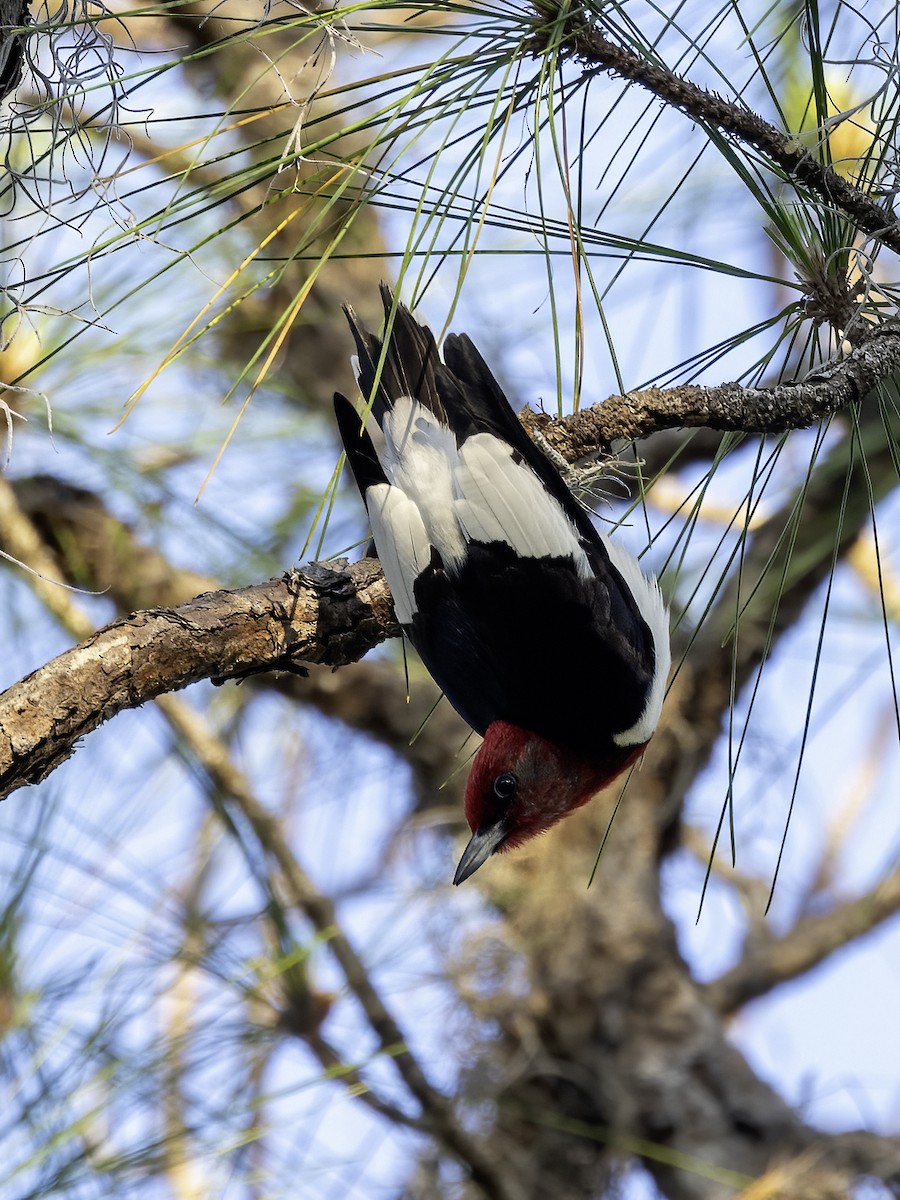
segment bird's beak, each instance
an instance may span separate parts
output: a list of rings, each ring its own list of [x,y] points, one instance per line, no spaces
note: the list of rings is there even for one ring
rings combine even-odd
[[[485,862],[504,839],[507,832],[504,824],[501,820],[495,825],[485,829],[476,831],[472,836],[461,858],[453,880],[454,885],[459,885],[467,879]]]

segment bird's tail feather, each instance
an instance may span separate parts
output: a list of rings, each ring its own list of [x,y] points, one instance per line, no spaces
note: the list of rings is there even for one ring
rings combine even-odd
[[[365,496],[367,488],[377,484],[389,482],[377,454],[369,431],[363,427],[360,416],[352,402],[340,393],[335,393],[334,398],[335,415],[341,439],[345,449],[348,462],[361,494]]]
[[[441,367],[439,353],[431,331],[417,322],[406,306],[394,300],[390,287],[382,282],[380,289],[385,318],[386,352],[383,340],[365,329],[350,306],[344,308],[357,348],[359,386],[364,398],[372,401],[372,412],[377,422],[381,424],[385,411],[393,407],[395,401],[404,396],[416,398],[445,423],[447,419],[437,380]]]

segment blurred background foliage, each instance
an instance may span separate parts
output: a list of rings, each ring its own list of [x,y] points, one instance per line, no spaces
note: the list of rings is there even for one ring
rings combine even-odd
[[[630,780],[607,842],[617,792],[457,893],[447,887],[462,830],[460,793],[472,740],[417,664],[392,644],[344,671],[204,687],[115,718],[40,787],[14,793],[0,808],[0,1192],[6,1196],[788,1196],[893,1195],[900,1175],[898,1070],[898,714],[894,664],[900,583],[896,381],[862,403],[815,429],[769,437],[676,432],[620,449],[625,482],[603,483],[597,511],[661,578],[672,607],[678,666],[658,747]],[[895,4],[647,3],[468,2],[420,4],[97,3],[75,0],[7,19],[24,68],[2,111],[6,164],[0,194],[5,452],[0,529],[8,556],[1,572],[4,687],[117,615],[276,575],[301,559],[361,551],[366,534],[357,497],[339,482],[330,394],[353,389],[343,302],[376,325],[378,280],[388,277],[435,330],[467,329],[516,401],[559,414],[630,388],[728,380],[766,387],[845,353],[897,309],[893,257],[824,196],[792,184],[767,154],[605,70],[572,44],[581,21],[665,75],[674,72],[761,116],[873,199],[890,206],[897,182],[898,27]]]

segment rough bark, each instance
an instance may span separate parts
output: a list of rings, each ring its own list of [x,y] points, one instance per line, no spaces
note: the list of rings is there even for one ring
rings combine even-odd
[[[297,600],[262,586],[262,604],[255,604],[256,588],[239,593],[215,593],[214,601],[202,597],[183,608],[138,615],[126,628],[119,622],[82,646],[78,676],[69,674],[75,660],[62,656],[6,693],[7,712],[30,715],[13,742],[9,729],[0,759],[0,779],[6,789],[42,778],[68,755],[75,740],[122,709],[203,678],[244,676],[291,663],[347,664],[397,631],[380,568],[369,560],[338,574],[317,566],[298,576],[307,588],[321,589],[327,603],[313,610],[312,623],[321,640],[311,636],[306,594]],[[839,396],[849,402],[863,386],[893,371],[900,356],[900,337],[892,326],[885,326],[882,332],[824,375],[821,384],[799,385],[795,393],[801,400],[797,423],[804,425],[812,418],[804,396],[810,388],[819,404],[837,405]],[[555,432],[557,444],[569,458],[583,458],[614,438],[629,436],[634,408],[624,396],[626,412],[605,423],[602,414],[610,402],[544,427],[543,433]],[[111,655],[117,670],[105,672],[106,685],[98,689],[89,664]],[[70,716],[61,720],[58,714],[69,710],[65,683],[77,677],[84,692]],[[643,431],[671,427],[671,412],[657,409],[654,416],[644,416]],[[274,621],[281,632],[299,614],[301,625],[295,632],[293,645],[271,632]],[[58,697],[53,690],[39,703],[42,719],[35,718],[32,698],[47,689],[64,688]],[[340,625],[346,648],[335,652],[330,643]],[[815,510],[815,488],[802,498],[807,514]],[[764,562],[769,563],[785,533],[780,528]],[[819,575],[807,572],[807,580],[822,578],[827,565],[823,561]],[[781,615],[797,615],[782,598]],[[844,524],[844,538],[853,537],[853,522]],[[334,630],[328,625],[332,612],[340,614]],[[780,598],[797,594],[788,587],[779,591]],[[356,579],[363,581],[358,599],[353,590]],[[204,636],[192,626],[199,614]],[[785,390],[776,388],[757,396],[772,396]],[[129,671],[140,680],[127,686]],[[706,624],[719,635],[714,618]],[[349,631],[354,620],[359,623],[355,635]],[[694,394],[718,389],[688,389]],[[723,391],[735,402],[731,386]],[[331,608],[340,593],[340,607]]]
[[[247,699],[261,689],[273,690],[290,699],[307,704],[386,745],[405,760],[411,768],[416,808],[433,810],[439,805],[450,823],[461,821],[458,807],[465,775],[455,770],[457,752],[471,731],[445,700],[431,678],[412,661],[407,679],[393,661],[367,660],[346,665],[339,671],[309,663],[305,674],[271,671],[251,677],[242,687]],[[112,514],[98,495],[47,475],[15,480],[14,493],[24,516],[32,523],[55,558],[55,568],[47,573],[109,598],[121,615],[145,608],[159,609],[179,606],[201,593],[220,590],[219,581],[171,564],[164,555],[139,537],[135,529]]]
[[[337,666],[354,661],[395,631],[390,596],[377,563],[367,560],[354,564],[314,565],[273,581],[232,592],[209,592],[175,609],[147,610],[113,623],[18,682],[0,696],[0,797],[25,784],[39,782],[72,753],[78,740],[121,711],[203,679],[241,679],[262,670],[296,670],[308,662]]]
[[[765,388],[745,388],[733,382],[711,387],[688,386],[646,389],[616,396],[560,419],[527,411],[522,416],[527,429],[537,428],[553,449],[572,462],[589,456],[621,439],[638,440],[671,429],[699,429],[770,435],[811,426],[869,395],[880,382],[900,371],[900,323],[892,320],[875,329],[847,357],[809,375],[806,379]]]

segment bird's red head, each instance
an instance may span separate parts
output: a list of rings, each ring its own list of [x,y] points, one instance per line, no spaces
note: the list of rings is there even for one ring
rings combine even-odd
[[[616,777],[639,756],[645,745],[616,750],[601,762],[573,755],[538,735],[502,721],[495,721],[487,728],[482,745],[474,759],[465,794],[465,813],[472,835],[453,880],[456,885],[464,881],[494,853],[509,850],[553,826],[564,816],[585,804],[600,789]]]

